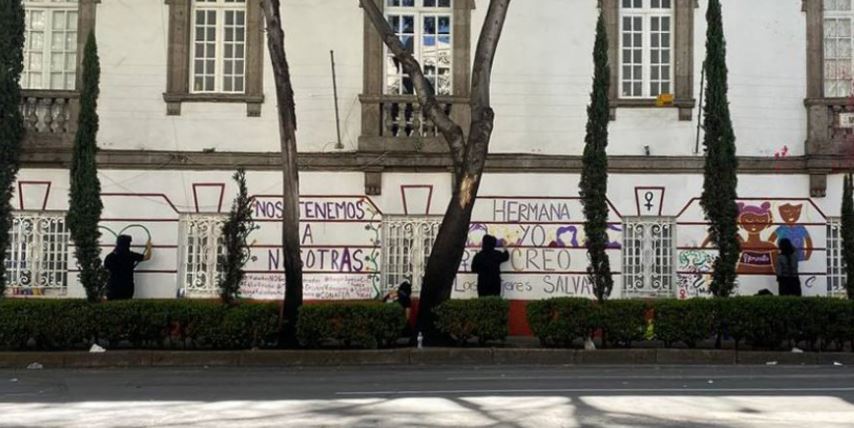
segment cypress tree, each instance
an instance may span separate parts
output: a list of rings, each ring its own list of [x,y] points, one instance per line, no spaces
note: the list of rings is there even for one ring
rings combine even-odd
[[[238,187],[238,194],[234,200],[228,219],[222,226],[222,232],[225,248],[225,253],[219,261],[223,267],[224,273],[219,283],[221,302],[230,305],[234,304],[239,297],[240,286],[245,274],[243,268],[250,256],[250,251],[247,239],[251,232],[257,229],[251,217],[252,201],[248,194],[245,176],[245,171],[241,168],[236,171],[233,178]]]
[[[714,262],[711,289],[714,296],[725,297],[730,295],[735,285],[737,263],[740,256],[737,221],[738,209],[736,202],[737,196],[737,164],[735,138],[729,112],[725,38],[722,24],[720,0],[710,0],[706,16],[707,22],[706,58],[704,64],[707,83],[705,98],[703,127],[705,131],[704,141],[705,157],[704,186],[701,203],[709,223],[709,235],[719,252]]]
[[[9,242],[9,234],[12,224],[12,211],[11,200],[14,184],[19,167],[19,157],[20,147],[24,132],[23,119],[20,110],[21,95],[20,78],[23,69],[24,21],[24,11],[20,0],[5,0],[0,3],[0,296],[2,296],[6,283],[4,262]]]
[[[846,285],[847,294],[849,299],[854,299],[854,188],[854,179],[850,173],[844,177],[843,196],[841,211],[841,222],[842,254],[846,271]]]
[[[594,67],[593,88],[591,94],[591,104],[587,107],[588,119],[586,127],[585,147],[583,155],[583,168],[579,185],[585,219],[584,227],[586,238],[586,244],[590,262],[588,272],[596,297],[600,302],[609,296],[613,287],[613,279],[611,274],[609,258],[606,252],[608,242],[607,225],[609,211],[606,198],[607,188],[607,172],[608,164],[606,150],[608,139],[608,126],[610,118],[608,94],[610,78],[610,72],[607,53],[608,43],[603,15],[600,10],[593,53]]]
[[[97,101],[99,90],[100,67],[94,33],[90,32],[86,42],[83,60],[83,70],[77,133],[75,137],[70,175],[71,188],[67,221],[71,236],[75,246],[75,256],[80,270],[79,279],[86,291],[89,302],[97,302],[103,297],[106,273],[101,263],[99,242],[100,238],[99,223],[103,207],[100,195],[100,184],[97,174],[96,156],[97,148],[96,140],[98,128]]]

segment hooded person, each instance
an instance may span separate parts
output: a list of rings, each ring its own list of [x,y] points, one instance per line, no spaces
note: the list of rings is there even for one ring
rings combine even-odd
[[[477,274],[478,278],[477,289],[478,293],[478,297],[493,296],[500,296],[501,290],[500,265],[509,260],[509,254],[506,250],[500,251],[496,250],[497,240],[493,235],[484,235],[482,242],[482,249],[474,257],[472,261],[472,271]]]
[[[779,241],[779,248],[780,254],[777,258],[776,272],[779,288],[779,295],[784,296],[801,296],[802,292],[801,287],[798,270],[798,263],[799,261],[797,251],[792,243],[789,239],[785,238]]]
[[[134,269],[139,262],[150,260],[152,246],[150,241],[147,242],[145,252],[141,254],[131,251],[132,238],[127,235],[120,235],[117,238],[115,249],[104,259],[104,265],[109,273],[106,296],[108,300],[123,300],[133,298],[134,292]]]

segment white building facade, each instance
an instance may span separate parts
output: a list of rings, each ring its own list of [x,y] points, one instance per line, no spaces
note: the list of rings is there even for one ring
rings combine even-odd
[[[14,202],[17,219],[6,267],[10,269],[9,294],[82,296],[63,218],[68,205],[68,168],[76,117],[82,45],[89,30],[97,35],[102,70],[98,169],[103,189],[103,247],[109,252],[115,233],[131,234],[139,247],[150,237],[155,246],[153,259],[137,267],[137,298],[204,297],[216,295],[218,223],[227,212],[236,189],[230,178],[237,166],[246,167],[257,220],[245,296],[277,300],[283,292],[279,226],[281,177],[275,91],[258,0],[23,0],[27,11],[23,109],[28,130]],[[418,283],[451,191],[450,160],[443,140],[420,112],[407,77],[388,54],[355,0],[282,0],[282,15],[296,96],[301,175],[302,242],[308,300],[373,298],[406,278]],[[740,162],[741,231],[744,249],[739,266],[738,293],[753,294],[764,287],[776,291],[773,261],[777,239],[789,237],[799,248],[801,278],[806,295],[844,295],[838,227],[842,174],[853,165],[854,102],[850,101],[854,12],[851,0],[723,0],[731,108]],[[491,98],[497,117],[487,165],[454,295],[473,296],[475,280],[468,265],[484,232],[496,235],[512,253],[503,275],[505,296],[516,303],[556,296],[590,296],[578,185],[593,66],[591,57],[598,8],[595,0],[513,0],[495,62]],[[601,0],[610,38],[612,117],[609,146],[610,254],[616,280],[614,297],[700,296],[707,293],[714,250],[708,246],[704,216],[698,202],[702,189],[702,130],[698,127],[705,39],[705,0]],[[466,124],[471,59],[488,4],[486,0],[376,0],[405,44],[412,48],[452,118]],[[330,51],[334,51],[339,114],[336,119]]]

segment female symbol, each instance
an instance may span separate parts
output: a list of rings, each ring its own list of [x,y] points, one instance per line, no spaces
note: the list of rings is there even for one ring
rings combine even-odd
[[[653,192],[649,192],[649,191],[645,193],[644,198],[647,203],[644,205],[647,209],[647,211],[651,211],[653,207],[652,201],[654,197],[654,196]]]

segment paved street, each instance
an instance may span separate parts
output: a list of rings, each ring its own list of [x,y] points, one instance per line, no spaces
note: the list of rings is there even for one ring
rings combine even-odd
[[[55,427],[110,427],[117,426],[200,427],[227,426],[231,427],[400,426],[449,427],[678,427],[854,427],[854,369],[847,367],[732,366],[728,367],[487,367],[386,367],[326,369],[206,369],[0,370],[0,426]]]

